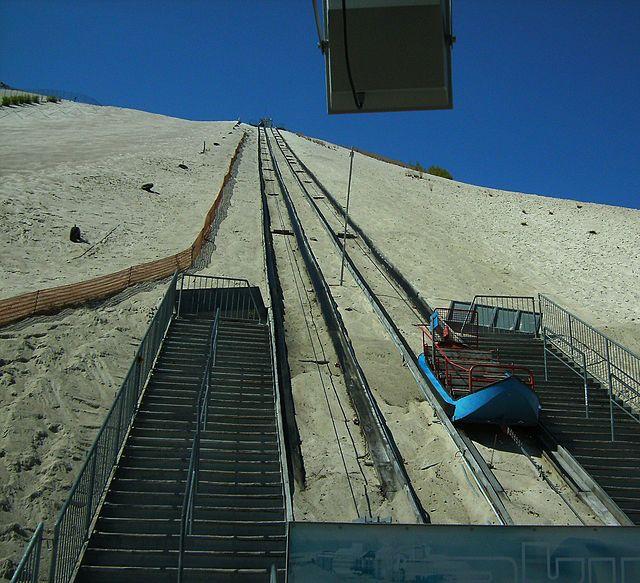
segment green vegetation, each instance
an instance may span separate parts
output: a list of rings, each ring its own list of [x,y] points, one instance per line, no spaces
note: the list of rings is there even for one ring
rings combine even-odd
[[[453,179],[452,174],[447,170],[443,168],[438,166],[432,165],[427,169],[427,173],[444,178],[449,179]]]
[[[14,106],[28,104],[37,104],[45,102],[45,99],[38,95],[22,93],[16,93],[9,95],[3,95],[2,97],[1,106]],[[54,96],[48,96],[46,101],[59,102],[58,98]]]
[[[422,178],[422,175],[425,171],[424,167],[422,166],[420,162],[415,162],[415,164],[411,167],[418,172]]]
[[[61,100],[59,98],[53,95],[49,95],[46,99],[47,102],[57,103]]]

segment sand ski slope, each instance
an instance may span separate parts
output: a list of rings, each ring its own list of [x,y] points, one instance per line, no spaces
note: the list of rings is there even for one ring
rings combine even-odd
[[[0,298],[86,279],[173,254],[190,246],[202,225],[203,219],[219,189],[233,152],[243,133],[241,125],[234,130],[235,122],[191,122],[132,110],[62,102],[0,109],[0,242]],[[92,245],[109,236],[83,256],[89,246],[69,242],[69,231],[74,224],[79,225]],[[153,182],[153,193],[142,190],[141,185]],[[205,140],[207,150],[201,154]]]
[[[500,294],[529,295],[542,292],[640,354],[640,210],[490,189],[418,173],[356,153],[353,167],[351,215],[387,256],[425,296],[433,307],[446,305],[450,299],[472,299],[475,294]],[[341,147],[283,132],[296,153],[331,193],[344,201],[348,180],[349,151]]]
[[[0,297],[77,281],[178,252],[191,244],[214,198],[243,131],[251,133],[240,156],[232,194],[202,273],[246,278],[266,291],[262,254],[261,216],[255,128],[233,122],[191,122],[137,111],[64,102],[0,110]],[[528,294],[542,290],[636,350],[640,347],[640,296],[638,289],[640,236],[639,211],[494,190],[428,176],[414,177],[405,169],[356,154],[352,195],[352,216],[434,306],[455,298],[471,298],[475,293]],[[166,281],[132,289],[108,301],[0,328],[0,577],[18,560],[33,527],[42,519],[50,529],[166,287]],[[339,511],[341,501],[332,499],[332,484],[338,483],[339,464],[322,459],[323,449],[314,448],[331,420],[302,373],[293,378],[305,455],[313,481],[306,492],[296,494],[297,514],[302,519],[322,519],[326,507]],[[447,437],[438,433],[430,443],[416,443],[411,462],[416,468],[429,467],[430,455],[443,458],[436,475],[443,499],[434,499],[429,509],[443,522],[484,519],[450,512],[444,498],[466,478],[450,453]],[[345,194],[349,151],[284,132],[297,154],[338,198]],[[400,392],[384,406],[406,443],[412,442],[411,424],[437,424],[428,405]],[[381,382],[396,379],[385,362],[399,363],[397,354],[373,347],[365,353]],[[77,257],[88,247],[69,242],[69,228],[76,222],[94,244],[115,228],[108,238],[83,257]],[[528,499],[549,497],[532,478],[524,476],[520,496]],[[352,317],[353,335],[365,335],[376,319],[367,307],[356,322]],[[139,189],[145,182],[153,182],[156,195]],[[290,358],[306,358],[292,349]]]

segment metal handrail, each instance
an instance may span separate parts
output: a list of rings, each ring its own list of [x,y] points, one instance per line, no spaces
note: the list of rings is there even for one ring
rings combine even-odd
[[[614,399],[610,399],[610,409],[614,405],[629,416],[633,418],[635,421],[640,422],[640,416],[627,408]],[[640,393],[637,391],[622,379],[616,375],[612,374],[611,377],[611,381],[615,380],[620,383],[626,386],[627,389],[636,394],[636,396],[640,397]],[[614,438],[615,429],[613,423],[611,426],[611,431]]]
[[[614,404],[636,422],[640,424],[640,356],[610,338],[577,316],[573,314],[543,294],[539,294],[539,304],[545,328],[570,347],[571,355],[566,355],[575,361],[573,353],[584,354],[583,362],[587,373],[606,387],[610,402],[611,441],[615,441],[615,429]],[[616,400],[622,401],[626,406],[620,407]]]
[[[421,329],[423,334],[423,348],[426,358],[426,351],[427,345],[424,339],[426,337],[432,341],[433,361],[434,370],[438,373],[440,369],[436,355],[437,352],[444,361],[444,365],[445,387],[453,394],[452,379],[452,372],[460,379],[466,379],[470,392],[474,393],[474,380],[496,381],[504,377],[497,374],[490,374],[492,373],[474,375],[475,370],[485,368],[505,371],[509,371],[515,376],[516,371],[520,371],[525,372],[528,377],[528,384],[531,390],[535,391],[535,384],[534,375],[532,371],[526,367],[519,365],[499,362],[465,361],[465,364],[461,364],[452,359],[441,347],[436,345],[434,336],[426,325],[418,325]]]
[[[39,569],[44,526],[42,522],[37,526],[13,575],[11,579],[11,583],[37,583],[39,576]]]
[[[52,556],[49,575],[50,583],[67,583],[73,576],[76,566],[91,533],[91,526],[112,475],[152,369],[174,315],[177,275],[175,274],[145,334],[131,366],[98,433],[81,469],[58,516],[54,527]]]
[[[536,304],[535,297],[531,296],[489,295],[475,295],[468,310],[477,309],[479,307],[492,307],[496,310],[490,327],[494,328],[496,332],[507,331],[500,328],[495,327],[495,319],[497,318],[499,309],[515,311],[517,315],[513,330],[516,330],[520,322],[523,312],[528,313],[530,308],[534,318],[534,333],[537,337],[540,323],[535,321],[536,313]]]
[[[588,395],[588,374],[587,369],[586,354],[581,350],[576,347],[571,346],[564,337],[551,332],[544,326],[542,332],[544,369],[545,373],[545,381],[548,381],[548,365],[547,354],[549,354],[558,360],[574,372],[578,374],[574,367],[569,363],[564,360],[553,351],[548,348],[549,343],[557,350],[576,363],[574,353],[578,353],[582,357],[582,361],[581,365],[584,391],[585,418],[589,418]],[[571,354],[560,347],[557,343],[569,346],[571,350]]]
[[[179,318],[182,313],[183,290],[193,292],[198,295],[194,303],[195,313],[204,312],[211,312],[219,307],[223,312],[232,311],[237,315],[239,311],[247,309],[249,313],[248,321],[261,321],[261,314],[254,295],[250,292],[251,286],[248,280],[241,278],[235,278],[220,276],[185,274],[181,274],[178,295],[178,305],[177,314]],[[217,304],[211,303],[211,298],[207,298],[205,294],[200,292],[215,289],[248,289],[247,297],[225,297]]]
[[[513,377],[518,378],[515,373],[519,371],[528,376],[528,381],[521,380],[528,385],[531,390],[535,392],[535,380],[533,372],[525,366],[497,362],[495,363],[475,363],[469,369],[469,379],[468,381],[470,392],[474,393],[474,379],[478,381],[498,381],[504,379],[506,372],[510,372]],[[485,368],[485,374],[480,373],[475,376],[476,370],[481,370]],[[493,370],[496,372],[489,372]]]
[[[190,458],[185,487],[181,516],[178,561],[178,583],[182,582],[184,563],[184,557],[186,549],[186,538],[193,533],[193,515],[199,475],[199,458],[201,433],[206,430],[211,370],[215,365],[217,350],[218,329],[220,317],[220,308],[218,308],[213,322],[209,339],[209,348],[201,385],[197,399],[196,424],[191,450]]]

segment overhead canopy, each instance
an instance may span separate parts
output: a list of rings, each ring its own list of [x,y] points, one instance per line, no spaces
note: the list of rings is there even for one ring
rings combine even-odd
[[[325,48],[329,113],[345,113],[452,108],[451,67],[451,14],[449,0],[325,0],[325,17],[327,41]]]

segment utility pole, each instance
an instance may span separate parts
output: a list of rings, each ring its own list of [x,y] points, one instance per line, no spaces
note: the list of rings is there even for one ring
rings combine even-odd
[[[344,285],[343,284],[344,267],[346,248],[347,232],[349,213],[350,192],[351,186],[354,151],[351,147],[350,156],[350,160],[349,173],[347,194],[346,201],[345,217],[343,233],[343,243],[342,256],[340,276],[340,286]]]

